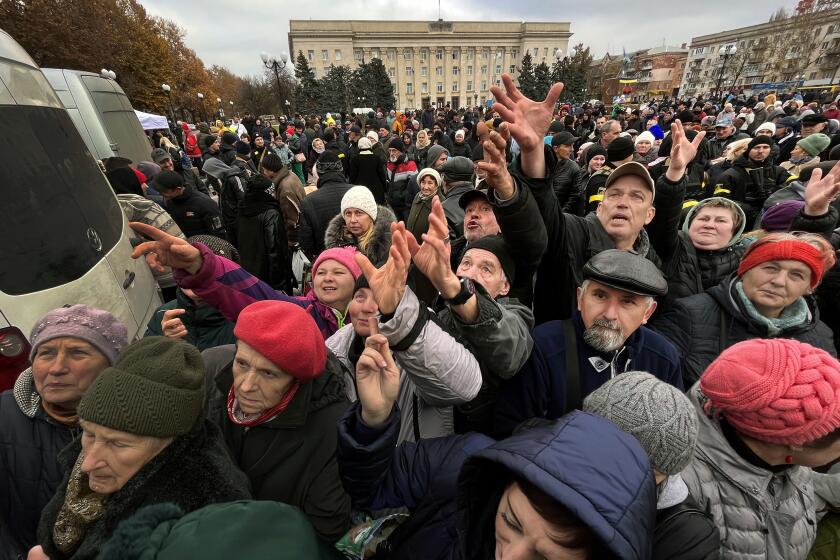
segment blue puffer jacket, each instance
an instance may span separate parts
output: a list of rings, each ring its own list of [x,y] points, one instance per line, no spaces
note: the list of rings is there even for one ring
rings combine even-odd
[[[636,439],[599,416],[576,411],[556,421],[523,432],[499,442],[475,433],[397,445],[400,413],[395,407],[387,422],[373,430],[361,421],[359,403],[353,404],[339,425],[339,466],[343,482],[357,511],[407,507],[412,514],[378,549],[377,557],[412,559],[485,560],[493,557],[495,542],[494,520],[500,497],[513,477],[527,480],[560,502],[592,529],[615,559],[645,559],[650,558],[656,509],[656,491],[648,458]]]

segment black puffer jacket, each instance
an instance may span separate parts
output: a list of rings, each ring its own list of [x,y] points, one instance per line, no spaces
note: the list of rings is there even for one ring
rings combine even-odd
[[[324,250],[324,236],[329,223],[333,218],[341,213],[341,201],[344,195],[353,185],[347,183],[343,174],[339,171],[330,171],[319,175],[318,182],[318,189],[305,197],[301,205],[299,242],[302,249],[313,262],[319,253]]]
[[[101,548],[109,539],[120,522],[130,517],[139,509],[145,506],[172,502],[187,513],[211,504],[250,499],[247,479],[233,464],[224,447],[218,428],[207,420],[199,419],[190,432],[177,438],[166,448],[146,464],[119,490],[108,497],[102,516],[88,527],[85,536],[74,553],[67,555],[60,552],[53,543],[53,528],[65,498],[69,474],[81,450],[81,438],[75,439],[59,456],[65,475],[56,493],[45,507],[38,528],[38,542],[51,560],[91,560],[97,557]]]
[[[747,215],[747,223],[753,223],[768,197],[784,185],[791,175],[781,167],[774,164],[769,157],[762,162],[751,160],[745,154],[735,160],[732,167],[721,176],[719,183],[714,186],[716,196],[722,196],[738,202],[744,209]]]
[[[238,233],[239,249],[242,267],[268,284],[276,290],[291,294],[297,284],[292,269],[292,257],[287,238],[283,217],[278,203],[278,208],[269,208],[257,213],[241,205],[238,220]]]
[[[363,252],[374,265],[381,266],[387,260],[391,244],[391,238],[390,225],[397,221],[395,215],[387,206],[377,206],[377,217],[373,224],[374,232],[364,251],[360,248],[358,239],[353,234],[346,230],[346,223],[343,215],[339,214],[331,220],[325,233],[324,243],[325,249],[336,247],[352,246]]]
[[[755,322],[746,313],[735,292],[737,277],[733,276],[704,293],[675,301],[668,310],[655,319],[651,327],[671,340],[681,356],[684,385],[689,388],[696,382],[711,362],[725,349],[739,342],[754,338],[770,338],[766,326]],[[774,337],[796,339],[836,355],[831,330],[819,320],[819,314],[812,297],[806,297],[811,316],[804,323],[784,330]],[[726,337],[721,337],[724,328]]]
[[[30,548],[36,544],[36,532],[42,509],[49,502],[59,485],[64,474],[57,460],[59,452],[70,443],[79,430],[55,422],[44,412],[34,386],[31,368],[18,377],[14,388],[0,395],[0,560],[16,560],[19,556],[25,558]]]
[[[575,194],[580,167],[576,162],[570,159],[558,159],[551,177],[553,191],[561,207],[566,208],[568,204]]]

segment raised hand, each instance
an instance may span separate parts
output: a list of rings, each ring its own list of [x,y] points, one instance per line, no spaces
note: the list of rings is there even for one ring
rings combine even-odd
[[[154,268],[158,266],[168,266],[185,270],[194,275],[201,267],[202,259],[199,249],[193,246],[185,240],[168,234],[150,225],[137,222],[130,222],[129,226],[136,232],[152,240],[142,243],[133,249],[132,258],[138,258],[142,256],[147,256],[147,262],[151,260],[150,265]]]
[[[396,309],[404,294],[411,256],[408,247],[404,222],[391,224],[392,242],[388,259],[382,267],[376,268],[364,254],[357,253],[355,257],[370,287],[381,314],[387,315],[392,314]]]
[[[494,189],[500,199],[505,200],[509,199],[515,194],[515,183],[508,170],[506,157],[507,141],[511,137],[508,123],[502,123],[499,132],[489,130],[485,123],[480,121],[477,126],[477,132],[484,150],[484,159],[476,163],[477,167],[486,173],[485,184]]]
[[[509,124],[511,134],[523,151],[529,151],[538,148],[542,149],[543,140],[553,117],[555,106],[564,87],[562,83],[556,83],[551,87],[544,101],[535,101],[524,96],[515,85],[509,74],[505,73],[502,77],[504,89],[494,85],[490,89],[496,100],[492,108],[505,121]]]
[[[675,182],[681,180],[687,167],[695,157],[702,141],[705,136],[705,131],[698,132],[693,141],[689,141],[686,136],[684,127],[680,120],[675,120],[671,125],[671,130],[672,146],[670,154],[670,163],[666,176],[670,181]]]
[[[384,335],[379,334],[377,320],[374,316],[369,319],[370,335],[365,342],[365,348],[358,360],[356,366],[356,383],[358,396],[362,409],[362,419],[369,426],[374,427],[380,425],[388,419],[399,392],[400,376],[399,371],[395,363],[387,340]]]
[[[830,204],[840,196],[840,163],[837,163],[824,177],[821,168],[815,168],[812,173],[811,178],[806,186],[805,193],[805,214],[812,216],[822,216],[828,212]]]
[[[422,235],[423,242],[421,246],[411,233],[407,234],[408,247],[414,264],[432,283],[445,299],[452,299],[460,290],[459,280],[452,271],[450,263],[451,247],[449,241],[449,232],[443,207],[439,199],[434,198],[432,204],[432,210],[429,216],[429,227],[428,232]]]
[[[184,309],[170,309],[165,311],[161,323],[162,331],[164,336],[172,338],[184,338],[187,334],[187,330],[180,317],[187,311]]]

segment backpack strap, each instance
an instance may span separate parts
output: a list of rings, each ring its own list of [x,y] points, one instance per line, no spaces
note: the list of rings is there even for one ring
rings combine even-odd
[[[582,404],[580,385],[580,371],[577,342],[575,327],[571,319],[566,319],[562,321],[564,334],[565,354],[565,383],[566,385],[565,412],[581,408]]]

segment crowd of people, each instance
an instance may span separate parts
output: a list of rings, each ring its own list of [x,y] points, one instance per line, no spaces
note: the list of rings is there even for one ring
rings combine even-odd
[[[107,309],[79,303],[49,311],[32,329],[30,365],[0,398],[0,558],[33,560],[177,558],[622,559],[822,559],[840,556],[840,302],[839,298],[840,112],[832,99],[805,100],[793,93],[748,98],[668,100],[639,105],[558,104],[563,84],[554,84],[544,101],[527,99],[506,74],[489,108],[302,115],[265,123],[249,114],[227,123],[183,123],[154,137],[148,162],[109,159],[102,165],[136,236],[133,257],[146,259],[166,300],[140,340],[128,341],[126,327]]]

